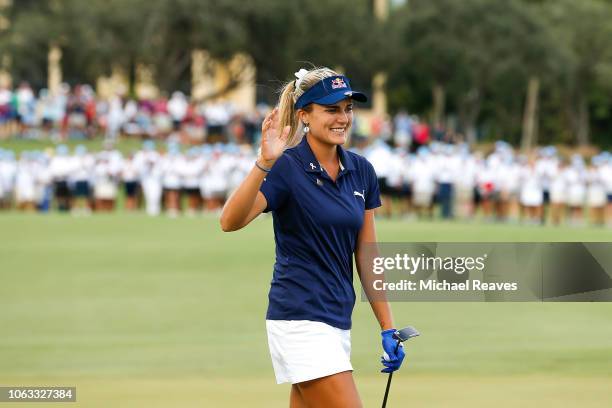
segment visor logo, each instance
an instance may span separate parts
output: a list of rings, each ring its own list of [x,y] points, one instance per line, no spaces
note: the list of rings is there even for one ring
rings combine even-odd
[[[331,83],[332,89],[347,88],[347,86],[343,79],[341,78],[336,78],[331,81]]]

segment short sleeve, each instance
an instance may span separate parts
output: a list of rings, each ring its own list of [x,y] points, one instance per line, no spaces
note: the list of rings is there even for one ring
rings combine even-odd
[[[282,155],[275,163],[270,171],[265,178],[260,188],[260,190],[265,197],[267,202],[267,206],[264,212],[274,211],[280,208],[286,201],[289,194],[289,183],[287,182],[290,172],[290,162],[286,155]]]
[[[381,206],[380,194],[377,175],[372,165],[369,161],[365,160],[365,179],[366,183],[365,206],[366,210],[377,208]]]

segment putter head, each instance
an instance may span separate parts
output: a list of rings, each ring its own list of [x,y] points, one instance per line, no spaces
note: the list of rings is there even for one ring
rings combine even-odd
[[[411,326],[408,326],[404,328],[395,332],[394,334],[394,338],[395,338],[401,342],[408,340],[413,337],[419,336],[420,334],[415,328]]]

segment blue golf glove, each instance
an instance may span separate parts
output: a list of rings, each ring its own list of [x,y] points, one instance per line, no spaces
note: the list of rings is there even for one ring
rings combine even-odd
[[[390,373],[399,369],[405,356],[403,345],[400,343],[398,348],[398,341],[394,335],[397,329],[389,329],[381,332],[382,340],[382,345],[384,352],[384,354],[381,359],[381,363],[386,367],[380,371],[386,373]]]

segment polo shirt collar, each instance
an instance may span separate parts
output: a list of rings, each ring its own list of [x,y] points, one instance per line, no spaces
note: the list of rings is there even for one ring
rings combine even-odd
[[[297,146],[298,153],[302,160],[305,172],[322,172],[321,166],[314,155],[307,141],[307,137],[305,135]],[[340,170],[343,171],[345,170],[350,171],[355,169],[354,164],[352,159],[340,145],[338,145],[337,150],[340,162]]]

